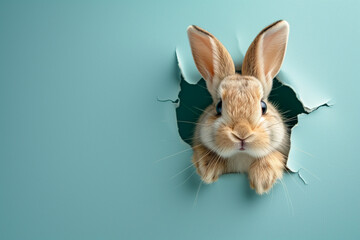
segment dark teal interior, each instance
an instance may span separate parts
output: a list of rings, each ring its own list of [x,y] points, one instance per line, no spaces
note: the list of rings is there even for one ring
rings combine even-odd
[[[180,103],[178,108],[176,110],[178,123],[179,133],[182,139],[186,142],[191,145],[196,123],[203,110],[212,103],[211,96],[207,90],[205,81],[202,79],[195,85],[187,83],[181,76],[181,90],[179,94]],[[294,91],[289,87],[283,84],[275,78],[273,82],[273,87],[269,99],[272,103],[276,105],[278,110],[282,113],[289,131],[291,134],[291,128],[298,123],[297,114],[306,113],[302,104],[298,99]]]

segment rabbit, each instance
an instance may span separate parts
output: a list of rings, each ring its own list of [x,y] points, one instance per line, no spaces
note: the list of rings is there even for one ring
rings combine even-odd
[[[245,55],[240,74],[236,73],[234,63],[226,48],[210,33],[194,25],[188,27],[187,32],[194,61],[198,70],[206,82],[207,88],[214,102],[205,109],[196,124],[192,146],[193,150],[193,157],[192,161],[202,181],[208,184],[215,182],[220,175],[228,173],[248,173],[250,186],[258,194],[268,193],[277,179],[281,179],[286,166],[287,157],[289,152],[290,140],[286,125],[280,113],[268,100],[269,95],[272,88],[272,82],[280,70],[285,55],[289,33],[289,25],[285,20],[280,20],[264,28],[257,36],[251,44]]]

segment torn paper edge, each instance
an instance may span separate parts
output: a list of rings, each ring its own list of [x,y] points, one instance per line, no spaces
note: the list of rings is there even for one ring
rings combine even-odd
[[[170,102],[177,105],[178,107],[179,105],[180,99],[178,98],[174,100],[170,99],[161,99],[158,97],[157,96],[157,101],[162,102]]]
[[[333,103],[331,103],[331,100],[324,101],[324,102],[314,107],[309,107],[305,105],[299,93],[294,89],[292,85],[284,82],[278,74],[276,77],[282,85],[286,86],[293,90],[293,93],[294,91],[296,97],[301,104],[306,113],[299,114],[297,115],[298,121],[298,123],[291,128],[291,130],[290,147],[293,138],[295,138],[293,131],[294,128],[299,127],[299,117],[303,114],[307,115],[317,110],[322,107],[329,107],[333,106]],[[181,54],[178,48],[176,48],[175,52],[178,65],[181,74],[183,78],[188,84],[195,85],[201,80],[201,77],[197,79],[193,79],[189,76],[187,74],[182,62]],[[301,175],[301,171],[302,167],[296,170],[289,167],[289,158],[287,161],[286,168],[292,173],[297,173],[298,176],[306,186],[308,183],[305,178]],[[236,66],[235,65],[236,69],[241,69],[241,63],[240,65]],[[180,99],[178,98],[179,99],[177,107],[180,105]],[[292,151],[291,147],[288,156],[289,156]],[[183,142],[187,144],[184,140]],[[179,94],[181,90],[182,89],[180,89]],[[181,75],[180,78],[181,80]]]
[[[308,183],[305,178],[301,175],[301,170],[303,169],[299,169],[297,173],[299,177],[303,182],[305,185],[308,185]]]
[[[303,105],[304,109],[306,113],[302,113],[297,115],[298,121],[298,123],[294,125],[291,129],[290,148],[290,149],[288,156],[292,155],[290,153],[294,151],[293,150],[291,147],[292,142],[295,137],[294,130],[295,128],[299,128],[301,125],[300,120],[301,122],[301,116],[308,115],[322,107],[330,107],[334,105],[329,102],[331,102],[329,99],[328,101],[318,106],[311,108],[309,108]],[[290,167],[291,163],[291,159],[288,158],[287,161],[286,167],[290,173],[296,173],[305,185],[308,185],[308,182],[302,174],[301,176],[301,170],[303,170],[303,168],[301,167],[294,169]],[[298,100],[303,104],[299,98]],[[294,90],[294,89],[287,85],[289,87]]]

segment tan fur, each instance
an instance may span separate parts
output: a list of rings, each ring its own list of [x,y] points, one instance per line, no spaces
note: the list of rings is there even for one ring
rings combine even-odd
[[[194,165],[196,166],[197,172],[205,183],[211,183],[217,180],[219,176],[225,173],[226,164],[225,162],[226,160],[222,158],[215,153],[208,149],[203,146],[196,147],[196,151],[194,151],[193,160]]]
[[[247,75],[253,76],[258,78],[262,84],[264,89],[264,94],[267,98],[271,90],[272,86],[272,81],[279,71],[286,51],[289,29],[289,24],[285,21],[278,21],[263,29],[256,37],[250,46],[245,56],[244,61],[242,67],[242,74]]]
[[[196,26],[189,26],[187,30],[192,52],[196,66],[203,78],[207,80],[206,83],[209,91],[213,98],[213,100],[216,96],[216,90],[219,85],[221,80],[227,76],[235,73],[235,67],[231,57],[227,50],[221,44],[213,35],[206,31]]]
[[[194,59],[197,67],[207,83],[207,87],[213,98],[214,103],[205,109],[197,124],[195,134],[193,162],[204,183],[211,183],[217,180],[221,174],[233,172],[248,172],[250,185],[259,194],[267,192],[277,179],[281,178],[285,167],[286,159],[289,149],[289,138],[281,116],[275,108],[267,99],[272,86],[272,81],[280,68],[287,41],[287,22],[279,21],[266,28],[257,36],[246,54],[242,69],[247,75],[235,74],[234,65],[225,47],[212,35],[204,30],[194,26],[187,28]],[[215,106],[221,98],[223,113],[218,117]],[[267,102],[268,109],[266,114],[262,116],[260,100]],[[269,51],[268,46],[279,50],[279,54],[273,50]],[[245,150],[240,150],[242,140]],[[262,49],[262,46],[267,46],[267,49]],[[268,62],[274,57],[274,62]]]
[[[255,189],[258,194],[261,194],[270,190],[270,189],[277,179],[281,179],[285,165],[285,156],[278,151],[274,151],[266,156],[258,159],[251,164],[249,170],[249,179],[251,188]]]

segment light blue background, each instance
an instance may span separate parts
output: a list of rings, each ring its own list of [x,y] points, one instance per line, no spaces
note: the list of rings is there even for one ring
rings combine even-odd
[[[82,1],[0,1],[0,239],[243,239],[360,239],[360,203],[358,142],[360,117],[358,96],[360,86],[358,76],[360,50],[358,46],[360,37],[359,2],[351,1],[182,1]],[[302,172],[309,184],[305,185],[296,174],[286,175],[281,183],[277,184],[269,195],[257,196],[250,189],[245,175],[227,175],[211,186],[202,186],[195,202],[199,181],[195,176],[184,182],[194,169],[174,176],[190,164],[191,151],[186,151],[163,160],[157,160],[189,148],[178,136],[174,104],[156,99],[176,99],[179,88],[179,75],[174,48],[187,46],[186,29],[189,24],[196,24],[210,31],[220,39],[238,62],[251,41],[262,28],[278,19],[287,19],[291,28],[288,50],[281,74],[286,75],[305,103],[312,106],[330,98],[335,105],[331,108],[323,108],[301,119],[297,132],[296,147],[312,155],[296,154],[298,163],[308,170]]]

